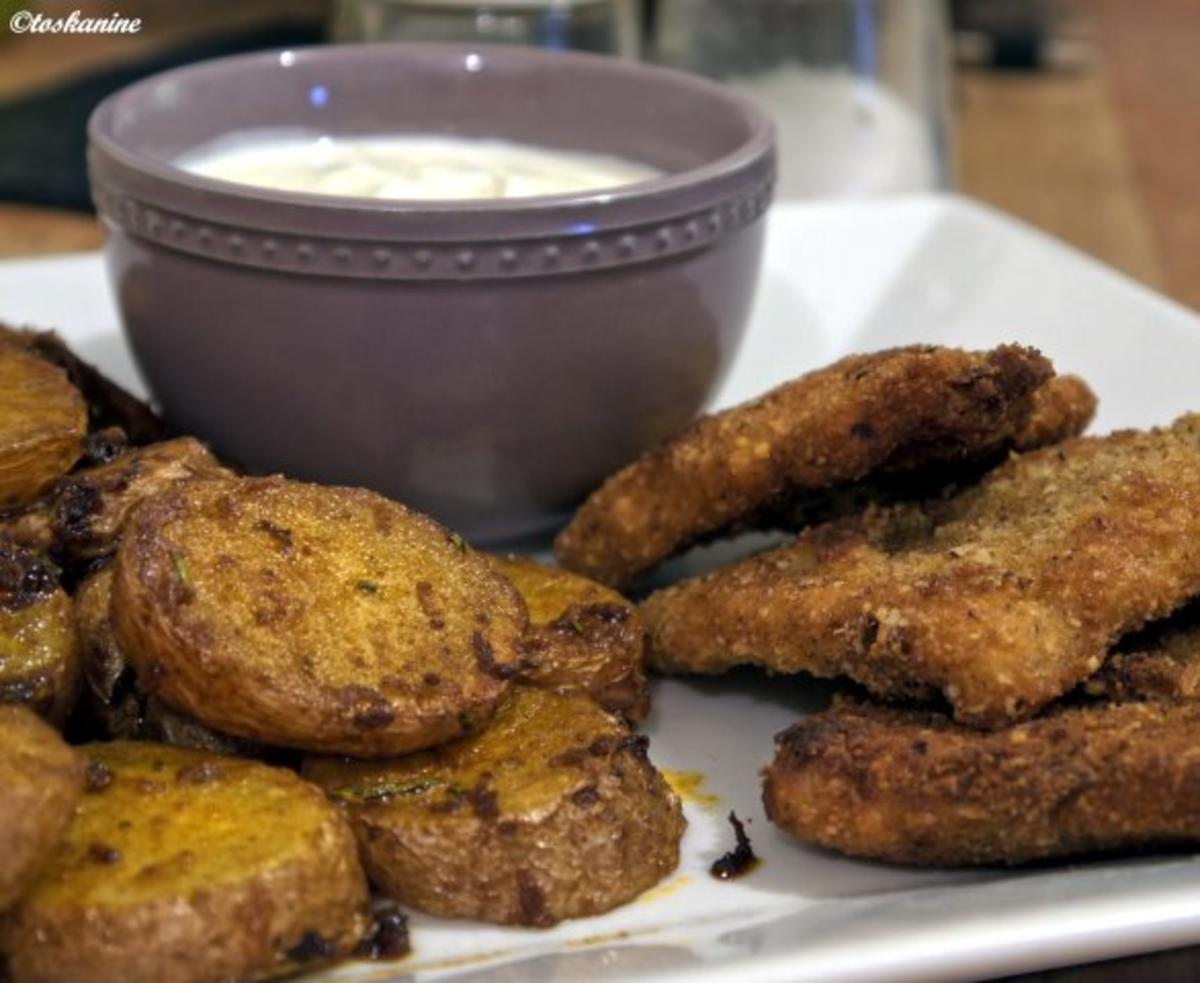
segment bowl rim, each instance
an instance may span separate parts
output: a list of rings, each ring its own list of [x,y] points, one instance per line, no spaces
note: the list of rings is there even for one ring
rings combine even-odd
[[[97,151],[128,172],[232,203],[300,207],[314,214],[344,214],[465,218],[495,215],[535,217],[599,205],[618,211],[624,205],[689,191],[711,182],[723,183],[765,162],[773,177],[775,125],[770,115],[749,98],[717,82],[679,69],[593,53],[501,45],[430,42],[390,42],[366,44],[321,44],[272,49],[208,59],[156,73],[110,94],[90,113],[87,128],[91,164]],[[739,113],[749,126],[749,136],[732,151],[701,165],[613,188],[515,198],[477,199],[390,199],[279,190],[207,177],[127,146],[112,131],[114,118],[124,102],[145,97],[165,82],[212,76],[234,66],[277,65],[289,55],[293,64],[354,57],[397,58],[420,53],[450,57],[480,57],[509,64],[550,63],[564,69],[577,65],[678,85],[720,102]]]

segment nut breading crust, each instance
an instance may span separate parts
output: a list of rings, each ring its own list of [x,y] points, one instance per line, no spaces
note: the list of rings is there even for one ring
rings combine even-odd
[[[1097,673],[1084,683],[1083,692],[1090,697],[1101,697],[1114,701],[1137,699],[1152,699],[1176,702],[1200,699],[1200,604],[1193,603],[1175,616],[1123,641],[1118,651],[1111,655]]]
[[[851,855],[898,863],[941,866],[1019,863],[1100,851],[1200,844],[1200,704],[1130,703],[1058,708],[1043,717],[991,734],[963,728],[941,714],[892,709],[842,698],[829,710],[806,718],[778,736],[776,760],[765,770],[764,801],[769,819],[803,841]]]
[[[738,529],[797,531],[810,526],[857,515],[872,507],[914,503],[950,497],[978,483],[986,474],[1001,464],[1015,451],[1032,450],[1081,435],[1092,420],[1098,401],[1085,382],[1074,376],[1053,377],[1034,393],[1032,410],[1024,425],[1007,441],[990,452],[956,460],[931,460],[916,468],[903,471],[881,470],[864,478],[820,491],[810,490],[783,496],[740,521]]]
[[[1057,443],[1081,435],[1094,418],[1098,401],[1095,394],[1083,379],[1073,374],[1054,377],[1034,393],[1032,410],[1025,424],[1014,435],[1011,446],[1016,451],[1027,451]]]
[[[1053,375],[1049,362],[1034,350],[1010,345],[982,353],[924,346],[851,356],[779,387],[752,402],[698,420],[681,433],[609,478],[583,505],[555,542],[556,553],[565,567],[612,586],[620,586],[691,543],[727,528],[779,498],[859,480],[879,470],[907,470],[931,461],[954,461],[989,454],[1009,440],[1029,418],[1033,393]]]
[[[902,508],[806,530],[793,544],[655,593],[642,606],[650,633],[649,664],[668,671],[715,673],[745,662],[776,671],[850,676],[885,698],[924,698],[943,693],[959,721],[989,728],[1028,716],[1096,671],[1118,637],[1170,612],[1200,591],[1200,416],[1187,416],[1168,429],[1079,439],[1012,459],[965,494],[921,508]]]

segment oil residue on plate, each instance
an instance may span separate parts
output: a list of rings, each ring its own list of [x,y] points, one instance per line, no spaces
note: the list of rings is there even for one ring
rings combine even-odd
[[[637,903],[656,901],[673,894],[690,882],[691,878],[686,875],[679,876],[650,888],[641,894],[637,899]]]
[[[704,774],[696,771],[682,771],[663,769],[663,774],[668,783],[684,802],[706,807],[714,807],[720,803],[720,797],[714,794],[702,790],[705,780]]]
[[[735,848],[713,862],[709,872],[715,877],[722,880],[728,880],[743,876],[757,868],[761,862],[755,855],[743,824],[737,817],[735,812],[731,811],[727,817],[735,832]]]

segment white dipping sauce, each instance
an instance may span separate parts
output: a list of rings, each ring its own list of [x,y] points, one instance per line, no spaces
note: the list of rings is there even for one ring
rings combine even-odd
[[[342,137],[260,136],[228,137],[178,160],[176,164],[194,173],[231,182],[281,190],[389,199],[464,199],[513,198],[606,189],[650,179],[663,173],[658,169],[621,158],[497,140],[425,135]]]

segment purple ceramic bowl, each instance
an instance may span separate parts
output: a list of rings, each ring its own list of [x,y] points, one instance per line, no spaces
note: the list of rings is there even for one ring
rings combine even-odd
[[[107,231],[106,259],[126,332],[149,385],[172,425],[210,441],[218,453],[252,471],[281,471],[298,478],[371,487],[434,515],[480,543],[516,539],[551,526],[604,477],[693,416],[723,377],[744,331],[756,280],[773,175],[773,128],[764,113],[718,85],[682,73],[601,57],[526,49],[423,45],[368,45],[303,49],[222,59],[175,70],[134,84],[102,102],[89,123],[92,194]],[[665,176],[605,192],[486,201],[408,202],[272,191],[200,177],[172,165],[181,155],[225,133],[265,127],[298,128],[329,134],[432,133],[491,137],[612,154],[658,166]]]

